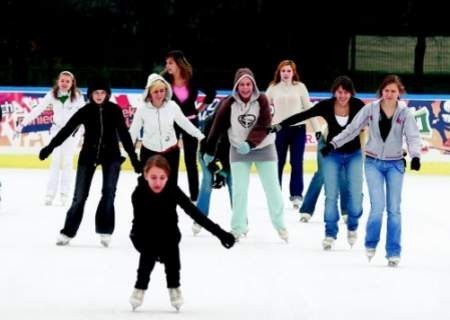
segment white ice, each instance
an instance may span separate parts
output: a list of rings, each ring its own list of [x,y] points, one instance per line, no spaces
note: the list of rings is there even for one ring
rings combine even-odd
[[[346,231],[342,222],[335,249],[325,253],[320,246],[324,236],[323,215],[323,194],[319,199],[316,214],[309,224],[298,223],[298,214],[286,203],[285,218],[291,239],[287,245],[280,240],[270,223],[263,192],[258,177],[252,175],[249,193],[249,236],[229,250],[223,248],[218,240],[204,230],[195,238],[191,231],[192,220],[180,210],[180,228],[183,234],[181,245],[182,274],[181,280],[185,303],[178,314],[170,305],[163,268],[159,263],[153,272],[144,303],[136,312],[132,312],[128,300],[135,281],[138,255],[128,238],[132,214],[130,196],[135,185],[136,175],[129,171],[121,172],[116,199],[116,227],[110,248],[102,248],[94,231],[94,213],[100,194],[101,172],[96,173],[81,226],[77,235],[67,247],[56,247],[55,240],[63,224],[67,207],[42,205],[48,170],[15,169],[0,169],[3,201],[0,216],[0,320],[25,319],[42,320],[187,319],[303,319],[364,320],[375,319],[421,319],[450,319],[450,215],[447,199],[450,190],[448,177],[421,176],[406,174],[404,184],[402,210],[403,223],[402,258],[399,268],[389,268],[384,257],[385,228],[375,257],[370,264],[365,257],[363,245],[364,233],[369,207],[369,196],[365,190],[364,207],[357,244],[351,249],[346,242]],[[222,188],[213,192],[211,218],[229,230],[230,207],[226,190]],[[187,191],[185,173],[180,175],[180,185]],[[309,174],[304,177],[306,187],[311,178]],[[286,201],[289,195],[285,189],[284,194]]]

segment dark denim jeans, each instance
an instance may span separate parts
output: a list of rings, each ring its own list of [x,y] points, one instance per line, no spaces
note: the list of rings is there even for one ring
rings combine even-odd
[[[290,192],[290,196],[302,196],[304,187],[303,178],[303,164],[306,136],[306,129],[304,124],[299,126],[287,127],[283,129],[276,134],[276,142],[275,140],[278,158],[278,175],[280,186],[282,186],[282,181],[283,171],[287,156],[288,148],[290,153],[290,160],[291,170],[289,188]]]
[[[114,204],[116,189],[122,161],[118,160],[107,164],[102,164],[103,181],[102,190],[102,195],[96,211],[95,221],[96,225],[96,232],[103,234],[112,234],[114,229],[115,221],[115,213]],[[76,234],[82,219],[85,205],[89,192],[96,166],[94,165],[79,164],[77,170],[74,195],[72,203],[66,215],[64,228],[60,232],[69,237],[74,237]]]

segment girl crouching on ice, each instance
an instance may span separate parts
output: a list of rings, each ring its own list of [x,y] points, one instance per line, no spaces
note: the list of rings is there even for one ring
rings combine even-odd
[[[179,187],[171,184],[167,184],[170,173],[170,167],[167,160],[162,155],[156,155],[149,158],[144,167],[143,175],[138,180],[138,184],[132,195],[132,200],[134,215],[130,237],[133,244],[140,256],[135,287],[130,299],[133,310],[141,305],[150,279],[150,274],[157,261],[164,263],[168,290],[172,306],[178,310],[183,303],[183,299],[180,288],[180,266],[179,243],[182,237],[178,227],[178,218],[176,208],[177,204],[197,223],[217,237],[225,248],[231,248],[236,240],[232,234],[224,230],[201,213]]]

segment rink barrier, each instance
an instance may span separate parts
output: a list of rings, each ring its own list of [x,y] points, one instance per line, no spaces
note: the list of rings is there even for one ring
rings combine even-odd
[[[0,104],[3,115],[0,124],[0,167],[17,168],[43,168],[48,167],[48,161],[39,161],[37,154],[41,148],[49,142],[49,129],[51,125],[52,117],[51,107],[45,111],[27,126],[23,130],[19,138],[13,139],[16,127],[27,113],[32,110],[50,89],[49,87],[0,87]],[[409,107],[413,108],[420,129],[423,140],[422,168],[420,172],[430,174],[450,174],[450,95],[410,95],[402,97]],[[128,126],[131,124],[132,118],[137,106],[141,105],[143,89],[113,89],[111,100],[121,107]],[[316,165],[315,161],[316,147],[315,134],[307,124],[307,137],[305,157],[305,172],[315,172]],[[310,92],[313,103],[330,97],[330,93],[318,92]],[[374,94],[362,93],[356,95],[367,103],[376,98]],[[208,107],[199,111],[199,121],[203,120],[208,114]],[[231,92],[219,90],[216,102]],[[200,95],[196,105],[200,108],[204,96]],[[124,169],[132,170],[128,160],[124,165]],[[180,169],[184,171],[184,161],[180,161]],[[86,88],[81,88],[82,93],[86,94]],[[285,167],[289,171],[289,166]]]

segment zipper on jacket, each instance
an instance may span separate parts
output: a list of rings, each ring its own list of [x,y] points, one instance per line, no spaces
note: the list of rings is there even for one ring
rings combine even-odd
[[[160,140],[160,150],[163,151],[164,151],[163,146],[162,138],[162,134],[160,120],[160,110],[158,109],[155,111],[157,112],[158,124]]]
[[[100,130],[100,134],[98,142],[98,146],[96,156],[95,163],[93,164],[98,164],[100,153],[100,152],[102,141],[104,127],[103,129],[103,113],[102,115],[103,110],[103,106],[100,106],[99,109]]]

